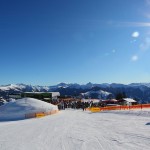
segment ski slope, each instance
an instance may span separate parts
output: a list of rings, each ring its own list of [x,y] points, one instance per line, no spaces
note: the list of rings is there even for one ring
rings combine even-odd
[[[42,118],[38,118],[16,121],[0,122],[0,150],[148,150],[150,147],[150,116],[149,111],[118,111],[114,111],[95,113],[91,113],[87,111],[83,112],[82,110],[73,110],[69,109],[60,112],[54,115],[48,116]]]

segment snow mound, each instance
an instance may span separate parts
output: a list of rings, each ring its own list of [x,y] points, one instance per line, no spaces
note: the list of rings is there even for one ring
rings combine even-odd
[[[53,110],[58,110],[58,107],[54,105],[47,103],[37,99],[31,98],[22,98],[24,99],[19,99],[16,101],[10,102],[0,107],[0,121],[16,120],[25,119],[25,115],[28,114],[43,112],[49,112]]]

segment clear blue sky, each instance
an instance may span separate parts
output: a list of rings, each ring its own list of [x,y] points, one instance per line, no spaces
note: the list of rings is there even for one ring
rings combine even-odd
[[[53,85],[62,82],[84,84],[88,82],[99,83],[123,83],[127,84],[133,82],[150,82],[150,0],[68,0],[1,0],[0,3],[0,79],[0,85],[12,83],[21,83],[37,85]]]

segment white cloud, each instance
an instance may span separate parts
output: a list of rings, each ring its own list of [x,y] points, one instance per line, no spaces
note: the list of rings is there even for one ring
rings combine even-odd
[[[132,33],[132,37],[137,38],[139,37],[139,33],[140,32],[136,31]]]
[[[133,61],[137,61],[138,60],[138,56],[137,55],[133,55],[131,59]]]
[[[150,49],[150,38],[148,37],[146,38],[145,38],[144,42],[140,45],[140,49],[143,51],[145,51],[149,49]]]

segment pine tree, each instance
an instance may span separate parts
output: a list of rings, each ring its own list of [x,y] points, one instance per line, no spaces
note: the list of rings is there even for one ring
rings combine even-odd
[[[116,100],[120,100],[121,99],[126,98],[126,96],[125,92],[121,93],[116,94]]]

